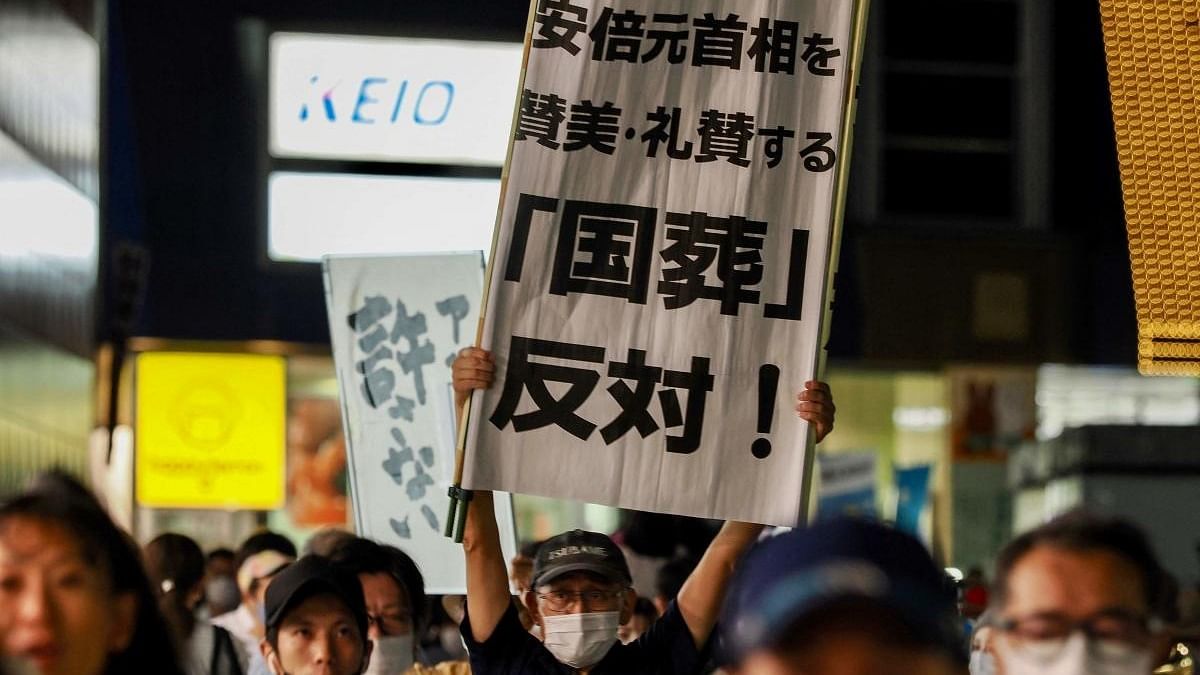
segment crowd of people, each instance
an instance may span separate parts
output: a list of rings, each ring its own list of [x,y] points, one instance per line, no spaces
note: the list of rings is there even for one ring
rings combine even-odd
[[[1165,661],[1172,644],[1175,586],[1136,525],[1075,512],[1016,537],[997,557],[992,588],[960,594],[920,541],[883,523],[838,518],[782,533],[767,533],[757,524],[727,522],[695,556],[685,551],[637,585],[620,537],[573,529],[526,548],[515,560],[504,560],[490,493],[476,493],[469,507],[464,539],[466,599],[427,597],[421,571],[401,549],[339,531],[322,532],[299,551],[287,538],[269,531],[254,533],[235,550],[218,549],[205,554],[196,541],[177,533],[161,534],[142,547],[113,523],[96,497],[73,478],[52,472],[0,507],[0,672],[45,675],[224,675],[273,674],[506,675],[510,674],[683,675],[718,672],[736,675],[1149,675]],[[796,407],[822,437],[833,428],[833,398],[820,383],[810,383]],[[488,354],[471,350],[454,363],[459,396],[491,382]]]

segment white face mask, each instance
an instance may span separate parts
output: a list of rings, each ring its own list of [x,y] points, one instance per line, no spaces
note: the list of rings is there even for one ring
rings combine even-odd
[[[995,675],[996,671],[995,660],[992,654],[978,649],[970,654],[969,671],[970,675]]]
[[[365,675],[402,675],[411,668],[414,663],[414,641],[412,633],[400,636],[384,636],[371,640],[374,644],[367,668],[364,672]]]
[[[619,611],[593,612],[560,615],[543,615],[542,620],[544,628],[544,645],[560,662],[575,668],[588,668],[599,662],[617,640],[617,632],[619,625]]]
[[[1018,650],[1013,649],[1006,639],[997,640],[996,645],[999,661],[1003,664],[1006,675],[1149,675],[1153,668],[1153,657],[1148,650],[1108,640],[1091,640],[1081,632],[1074,632],[1064,644],[1057,641],[1048,641],[1044,644],[1031,643]]]

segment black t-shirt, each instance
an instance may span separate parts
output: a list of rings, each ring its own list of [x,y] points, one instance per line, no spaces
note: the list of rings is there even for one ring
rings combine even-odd
[[[694,675],[702,671],[706,655],[697,648],[686,623],[673,601],[664,615],[652,624],[650,628],[635,641],[627,645],[615,643],[601,661],[590,669],[591,675]],[[472,675],[573,675],[577,670],[561,663],[545,648],[541,642],[522,627],[515,605],[510,606],[486,642],[480,643],[473,638],[468,615],[461,624],[461,632],[469,652]]]

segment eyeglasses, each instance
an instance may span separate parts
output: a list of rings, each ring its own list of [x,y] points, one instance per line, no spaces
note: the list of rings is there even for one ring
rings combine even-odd
[[[412,622],[411,615],[404,613],[396,613],[377,615],[368,613],[367,618],[368,628],[372,625],[377,627],[380,633],[386,636],[392,636],[406,634],[412,630]]]
[[[1081,620],[1075,620],[1056,614],[1042,614],[1021,618],[1010,618],[999,621],[996,627],[1005,634],[1008,643],[1013,650],[1040,660],[1052,660],[1062,653],[1072,635],[1080,632],[1088,638],[1089,647],[1097,657],[1107,661],[1121,661],[1147,645],[1152,635],[1162,627],[1157,619],[1119,610],[1107,610]]]
[[[586,607],[607,610],[615,608],[618,599],[623,593],[624,589],[608,590],[556,591],[536,595],[538,598],[545,602],[548,608],[554,611],[565,611],[577,602]]]

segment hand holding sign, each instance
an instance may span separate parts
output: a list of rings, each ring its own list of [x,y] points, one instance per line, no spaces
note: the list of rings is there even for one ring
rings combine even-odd
[[[813,425],[815,432],[816,443],[820,442],[833,430],[836,410],[831,390],[828,384],[820,381],[810,380],[805,383],[805,389],[798,394],[795,409],[799,417]]]

